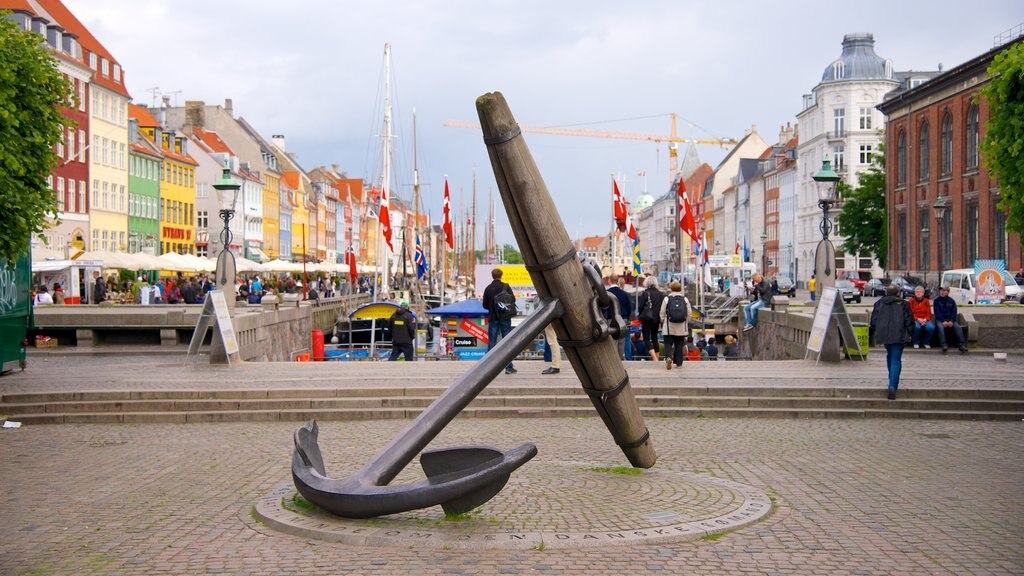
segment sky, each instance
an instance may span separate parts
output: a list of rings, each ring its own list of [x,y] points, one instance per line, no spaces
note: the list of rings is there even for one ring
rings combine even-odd
[[[896,70],[935,70],[940,62],[947,70],[992,48],[994,36],[1024,23],[1024,4],[1018,0],[961,0],[832,2],[727,0],[580,1],[480,0],[363,2],[324,0],[295,0],[286,3],[253,0],[63,0],[122,65],[134,102],[153,105],[153,88],[180,106],[188,99],[219,103],[231,97],[235,110],[265,136],[284,134],[287,148],[306,169],[335,163],[350,176],[377,182],[381,177],[384,44],[392,45],[395,194],[412,199],[413,147],[412,116],[416,115],[415,162],[420,174],[422,207],[440,224],[444,179],[448,178],[455,210],[468,211],[475,172],[478,221],[486,220],[488,195],[495,196],[497,241],[515,244],[479,130],[442,127],[444,120],[476,121],[475,99],[486,92],[501,91],[520,124],[668,134],[671,113],[678,113],[680,134],[700,138],[741,137],[754,126],[767,143],[776,142],[781,125],[795,122],[804,94],[812,91],[827,66],[840,55],[844,33],[873,32],[876,54],[892,60]],[[658,198],[669,190],[668,145],[649,142],[526,134],[526,140],[571,237],[606,234],[611,226],[611,179],[615,173],[629,202],[646,192]],[[704,144],[696,149],[702,160],[715,167],[728,151]]]

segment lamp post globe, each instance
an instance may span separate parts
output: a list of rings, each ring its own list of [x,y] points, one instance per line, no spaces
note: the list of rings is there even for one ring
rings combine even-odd
[[[235,213],[234,209],[238,196],[241,184],[232,177],[229,162],[226,161],[221,178],[212,185],[217,192],[218,200],[220,205],[219,214],[224,224],[221,234],[221,241],[222,247],[217,260],[216,273],[216,284],[223,290],[233,290],[236,270],[234,257],[230,250],[232,236],[230,228],[230,222],[233,218]],[[229,305],[234,303],[234,298],[228,298]]]
[[[840,177],[831,167],[831,162],[827,156],[823,160],[821,170],[811,177],[816,183],[819,201],[818,205],[822,209],[823,215],[820,230],[822,234],[822,243],[831,251],[825,255],[824,276],[829,279],[834,276],[834,265],[829,238],[833,226],[827,214],[835,202],[836,190]],[[823,287],[827,285],[832,285],[832,281],[826,280],[827,284],[818,284]]]

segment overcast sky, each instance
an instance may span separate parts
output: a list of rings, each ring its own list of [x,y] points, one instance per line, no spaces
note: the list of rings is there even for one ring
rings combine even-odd
[[[767,143],[776,141],[780,125],[795,121],[802,95],[813,90],[826,66],[839,55],[844,33],[874,32],[877,54],[893,61],[896,70],[934,70],[940,62],[948,69],[992,48],[994,36],[1024,22],[1024,4],[1018,0],[975,0],[799,2],[655,0],[646,2],[490,0],[396,2],[213,0],[63,0],[123,66],[134,102],[152,104],[151,88],[158,87],[180,105],[193,99],[215,104],[232,97],[236,114],[247,118],[263,135],[283,134],[305,168],[334,163],[351,176],[379,180],[383,54],[385,42],[392,45],[395,102],[398,194],[411,199],[413,108],[417,115],[417,148],[424,208],[439,223],[444,176],[448,175],[455,205],[468,209],[474,165],[477,171],[478,215],[484,221],[488,192],[496,194],[498,241],[514,243],[479,131],[441,127],[446,119],[476,121],[475,98],[489,91],[503,91],[519,123],[666,134],[671,111],[680,114],[683,135],[739,137],[754,124]],[[611,173],[621,173],[630,202],[646,190],[656,197],[668,191],[668,148],[654,143],[527,134],[528,143],[572,237],[607,233],[611,218]],[[717,147],[700,146],[700,158],[714,167],[726,153]]]

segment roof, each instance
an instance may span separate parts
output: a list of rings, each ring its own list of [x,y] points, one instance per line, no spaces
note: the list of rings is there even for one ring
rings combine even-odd
[[[129,118],[136,120],[140,127],[160,127],[161,125],[151,113],[147,107],[135,104],[129,104]]]
[[[741,182],[746,182],[757,176],[760,162],[758,159],[750,158],[741,158],[739,161],[739,169],[738,173]]]
[[[56,19],[56,23],[69,32],[77,36],[79,44],[86,50],[110,61],[111,69],[115,65],[120,67],[120,63],[63,4],[60,0],[34,0],[47,12]],[[126,88],[124,70],[122,66],[120,82],[114,82],[112,72],[110,77],[105,76],[98,70],[94,72],[92,82],[126,97],[131,97]]]
[[[295,171],[283,171],[281,178],[281,183],[293,189],[300,189],[300,177],[299,172]]]
[[[842,44],[843,49],[841,55],[826,67],[822,75],[821,83],[855,80],[892,80],[892,69],[890,64],[887,71],[887,61],[874,52],[874,38],[872,33],[853,33],[844,36]],[[836,63],[841,63],[841,70],[836,70]]]
[[[212,153],[225,153],[231,155],[235,154],[230,148],[220,137],[216,132],[203,130],[205,129],[193,127],[192,132],[201,147]]]
[[[152,147],[144,144],[142,142],[147,142],[149,141],[143,138],[141,142],[134,142],[130,144],[130,148],[138,153],[153,157],[153,158],[162,159],[162,155]]]
[[[482,305],[481,301],[477,299],[468,299],[425,311],[429,315],[465,317],[480,317],[485,316],[489,313]]]

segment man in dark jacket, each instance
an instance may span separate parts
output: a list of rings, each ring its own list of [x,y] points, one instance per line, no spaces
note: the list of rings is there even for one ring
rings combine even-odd
[[[753,288],[751,296],[751,302],[744,308],[747,324],[742,330],[746,331],[752,330],[756,326],[758,318],[758,310],[766,306],[770,307],[773,294],[771,283],[767,280],[759,273],[755,272],[752,277],[753,284]]]
[[[409,308],[409,303],[403,301],[400,308],[390,317],[392,340],[392,348],[389,361],[397,361],[400,356],[404,354],[406,361],[415,361],[415,354],[413,343],[415,336],[415,319]]]
[[[503,273],[500,268],[493,268],[492,273],[492,282],[485,288],[481,305],[488,311],[488,351],[492,349],[499,341],[511,331],[511,318],[501,318],[499,308],[494,298],[500,293],[514,294],[510,286],[501,280]],[[505,368],[505,374],[513,374],[517,372],[511,361]]]
[[[625,279],[615,274],[610,276],[611,285],[606,291],[618,300],[619,304],[619,314],[628,327],[632,313],[632,308],[629,296],[624,289],[625,283]],[[617,344],[620,359],[625,359],[625,347],[629,343],[625,337],[621,342]],[[610,310],[605,316],[610,319],[611,315]]]
[[[94,271],[93,274],[94,283],[93,288],[93,304],[101,304],[106,298],[106,283],[98,271]]]
[[[943,353],[948,351],[947,340],[945,330],[947,328],[952,328],[957,339],[958,347],[961,353],[967,352],[967,348],[962,328],[958,321],[957,303],[949,296],[949,290],[948,286],[942,286],[939,290],[939,296],[933,301],[933,314],[935,323]]]
[[[874,331],[875,344],[883,344],[887,353],[886,357],[889,376],[888,391],[888,399],[894,400],[898,387],[902,364],[902,355],[905,345],[911,342],[911,338],[914,327],[914,319],[908,303],[898,297],[899,289],[896,285],[891,285],[886,288],[886,295],[878,300],[874,305],[871,316],[870,329]]]

